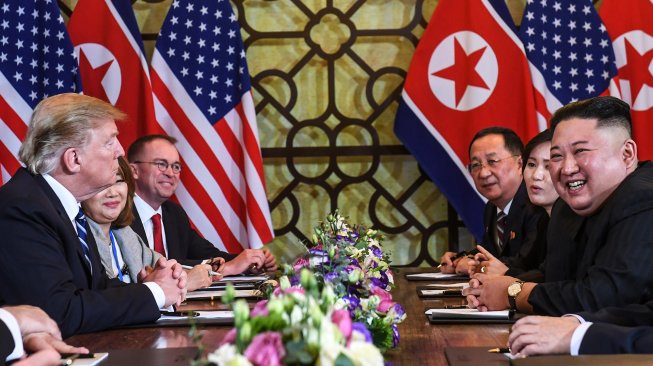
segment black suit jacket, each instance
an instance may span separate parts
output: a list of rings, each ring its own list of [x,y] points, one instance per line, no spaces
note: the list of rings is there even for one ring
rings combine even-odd
[[[127,324],[149,322],[159,318],[159,310],[150,290],[143,284],[124,284],[117,280],[110,280],[105,276],[92,235],[87,236],[92,262],[92,277],[75,230],[58,198],[42,176],[31,174],[22,167],[0,190],[0,231],[2,235],[0,251],[0,303],[9,305],[30,304],[41,308],[58,323],[64,338],[79,333],[95,331]]]
[[[6,358],[13,352],[15,346],[14,342],[13,337],[7,326],[4,322],[0,321],[0,364],[4,366]]]
[[[202,237],[191,227],[189,219],[186,213],[180,205],[170,201],[167,201],[162,204],[162,213],[163,225],[165,229],[166,241],[168,258],[175,259],[182,264],[193,265],[197,265],[203,260],[215,257],[221,257],[227,260],[235,259],[235,255],[224,252],[218,249],[207,240]],[[136,207],[134,206],[133,211],[135,218],[131,225],[132,229],[142,238],[146,238],[145,231],[141,219],[138,214]]]
[[[579,354],[609,354],[632,353],[651,353],[653,349],[653,327],[624,327],[611,324],[599,323],[590,326],[584,336],[579,350]]]
[[[653,300],[653,224],[653,162],[644,162],[622,182],[596,213],[589,217],[579,217],[561,200],[554,207],[549,225],[548,247],[551,257],[547,257],[546,282],[536,285],[528,299],[536,313],[556,316],[583,311],[593,312],[609,306],[619,307],[634,303],[643,303]]]
[[[504,245],[500,254],[497,250],[495,243],[497,210],[497,206],[489,202],[485,205],[484,219],[485,232],[482,241],[482,246],[508,266],[509,270],[506,274],[512,276],[516,276],[530,270],[536,269],[544,259],[546,251],[546,241],[545,232],[548,221],[548,215],[544,209],[529,202],[524,182],[522,183],[513,198],[509,213],[506,218],[506,228],[503,239]]]

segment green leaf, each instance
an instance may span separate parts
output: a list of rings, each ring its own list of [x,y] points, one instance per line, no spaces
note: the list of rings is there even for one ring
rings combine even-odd
[[[342,353],[340,353],[335,361],[334,366],[354,366],[354,364],[351,359]]]

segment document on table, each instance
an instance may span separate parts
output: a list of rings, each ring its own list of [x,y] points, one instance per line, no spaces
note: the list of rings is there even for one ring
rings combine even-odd
[[[461,290],[457,289],[427,289],[419,288],[418,290],[421,296],[443,296],[447,295],[452,296],[462,296]]]
[[[508,320],[511,316],[511,311],[509,310],[480,312],[476,309],[428,309],[425,313],[432,318],[441,318],[464,319],[503,319]]]
[[[234,317],[233,311],[229,311],[223,310],[225,311],[195,311],[198,315],[193,317],[193,319],[233,319]],[[159,322],[161,321],[178,320],[185,317],[175,316],[163,315],[156,321]]]
[[[197,290],[199,291],[188,292],[186,298],[187,299],[207,299],[218,298],[222,296],[226,293],[226,290]],[[235,289],[235,298],[245,298],[260,297],[263,295],[261,291],[253,289]]]
[[[465,277],[455,274],[448,274],[437,272],[427,272],[423,273],[409,273],[405,275],[408,280],[447,280],[452,279],[452,280],[468,278],[469,277]]]
[[[107,358],[109,354],[105,352],[99,352],[91,354],[94,356],[91,358],[78,358],[74,359],[71,365],[74,366],[90,366],[95,365],[99,363],[103,360]]]
[[[449,289],[449,288],[454,289],[463,289],[469,287],[469,283],[467,282],[459,282],[461,283],[441,284],[428,284],[423,286],[427,286],[436,288],[440,288]]]
[[[220,281],[215,282],[212,284],[223,284],[229,282],[234,282],[232,283],[241,282],[256,282],[265,281],[269,279],[269,276],[265,275],[258,275],[254,276],[227,276],[223,277]]]

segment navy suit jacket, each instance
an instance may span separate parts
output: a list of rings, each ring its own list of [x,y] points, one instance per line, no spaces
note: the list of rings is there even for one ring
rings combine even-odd
[[[506,218],[506,229],[504,233],[502,251],[498,252],[495,243],[497,211],[497,206],[489,202],[485,205],[484,218],[485,233],[481,245],[508,266],[509,270],[506,274],[512,276],[516,276],[530,270],[536,269],[544,259],[546,252],[546,226],[548,222],[548,216],[545,210],[530,203],[523,181],[512,200],[511,208]]]
[[[22,167],[0,190],[0,232],[2,236],[0,250],[0,303],[10,305],[27,304],[40,307],[57,322],[64,338],[79,333],[96,331],[122,325],[155,321],[160,315],[156,302],[150,290],[143,284],[124,284],[117,280],[108,280],[102,267],[92,234],[87,237],[91,253],[92,275],[84,256],[77,234],[60,201],[42,176],[30,173]]]
[[[588,217],[579,217],[560,199],[554,207],[549,225],[547,264],[545,274],[546,282],[536,285],[528,300],[536,313],[556,316],[584,311],[595,312],[610,306],[621,307],[631,304],[642,304],[653,300],[653,215],[653,162],[644,162],[621,183],[596,213]]]
[[[601,323],[597,323],[590,326],[584,336],[579,350],[579,354],[610,354],[633,353],[643,353],[650,354],[653,349],[653,327],[648,326],[632,327],[625,327],[611,324]]]
[[[168,258],[175,259],[180,263],[190,265],[197,265],[203,260],[215,257],[221,257],[228,261],[237,256],[222,251],[217,248],[207,240],[200,236],[191,226],[188,216],[181,206],[168,200],[162,204],[162,216],[165,232]],[[134,205],[133,211],[135,218],[131,225],[132,229],[143,238],[147,237],[140,217]]]

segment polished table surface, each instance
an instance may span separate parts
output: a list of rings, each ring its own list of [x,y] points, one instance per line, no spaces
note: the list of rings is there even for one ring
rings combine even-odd
[[[396,365],[447,365],[444,351],[445,347],[505,347],[510,326],[505,324],[471,324],[431,325],[424,314],[425,308],[440,308],[447,304],[465,304],[464,298],[450,298],[439,300],[422,300],[417,296],[416,287],[430,282],[420,281],[407,281],[404,275],[407,273],[422,272],[426,269],[410,268],[399,268],[395,273],[395,282],[397,286],[392,292],[394,300],[400,303],[406,310],[408,317],[399,327],[401,339],[398,348],[386,353],[386,361]],[[118,329],[79,335],[66,339],[69,343],[78,346],[85,346],[93,352],[126,349],[181,347],[190,347],[195,346],[188,334],[189,327],[149,327],[151,328]],[[232,328],[229,326],[201,326],[199,332],[202,336],[202,342],[208,351],[216,350],[223,336]],[[213,310],[224,307],[219,302],[199,301],[188,301],[180,310]]]

